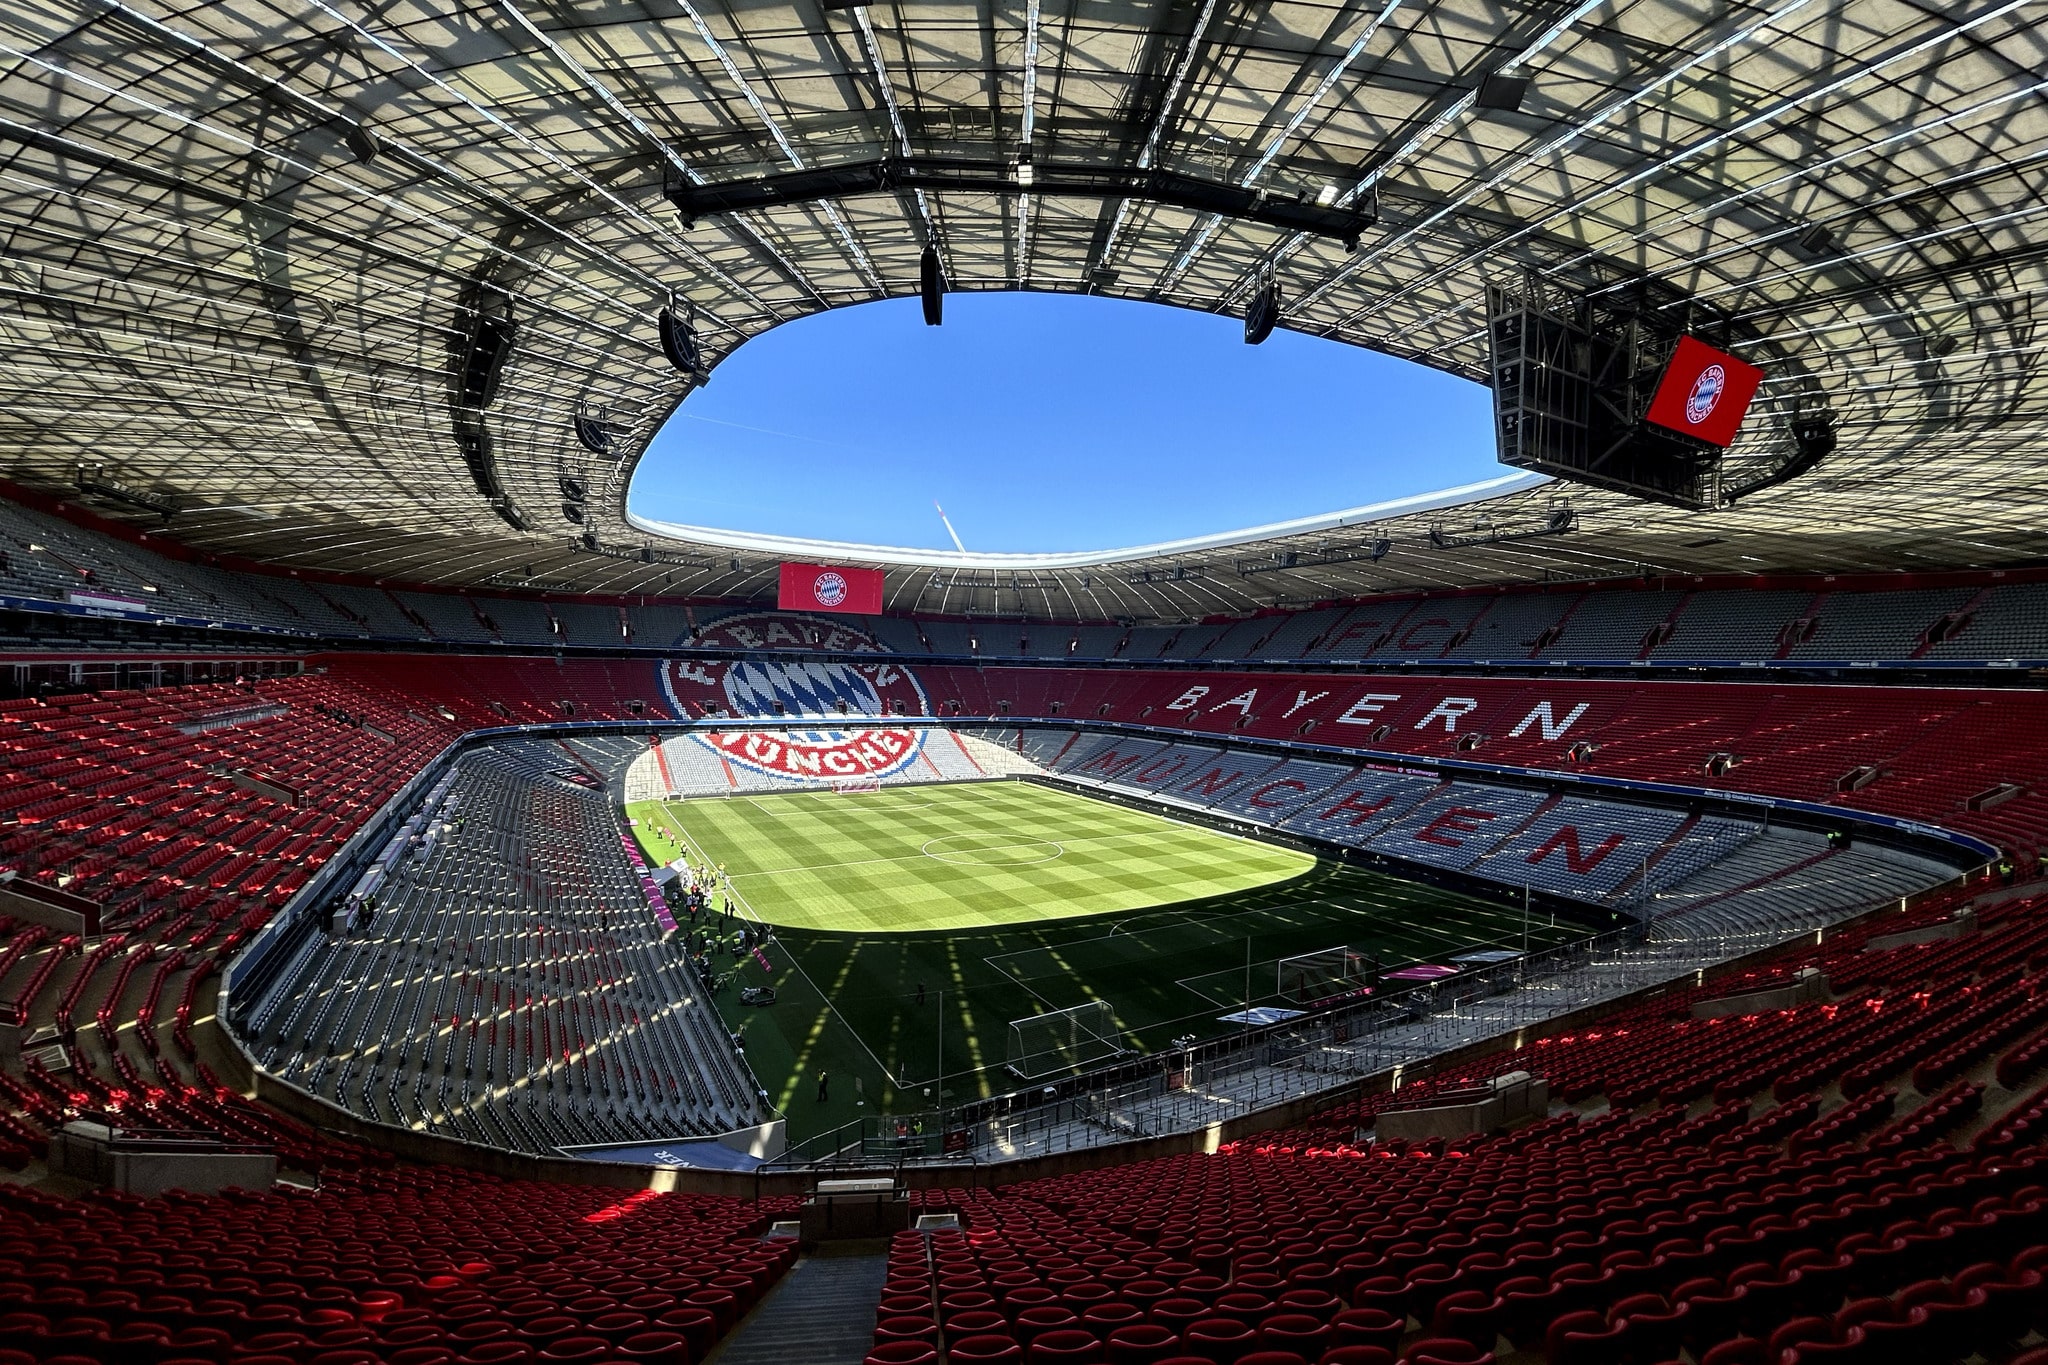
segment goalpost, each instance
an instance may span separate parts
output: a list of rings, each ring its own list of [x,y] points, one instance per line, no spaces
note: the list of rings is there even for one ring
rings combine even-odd
[[[881,785],[878,778],[870,777],[835,779],[831,781],[830,790],[833,794],[845,794],[879,792]]]
[[[1027,1080],[1058,1072],[1071,1071],[1128,1054],[1109,1001],[1095,1000],[1076,1006],[1012,1021],[1009,1026],[1007,1066],[1012,1073]]]
[[[1340,945],[1332,948],[1281,958],[1276,963],[1276,993],[1289,1004],[1305,1004],[1342,995],[1370,984],[1377,966],[1370,954],[1351,947]]]

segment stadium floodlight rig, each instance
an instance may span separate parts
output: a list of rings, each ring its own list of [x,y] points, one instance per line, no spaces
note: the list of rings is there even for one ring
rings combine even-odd
[[[709,370],[695,328],[695,309],[686,303],[679,307],[673,297],[658,316],[658,335],[663,352],[675,370],[689,378],[693,386],[701,387],[709,381]]]
[[[172,521],[179,509],[175,499],[131,486],[108,476],[102,467],[91,467],[81,464],[77,470],[76,485],[79,492],[90,497],[103,499],[155,514],[166,524]]]

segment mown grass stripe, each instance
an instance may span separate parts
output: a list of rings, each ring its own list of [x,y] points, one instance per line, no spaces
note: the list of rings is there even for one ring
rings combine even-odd
[[[1179,1032],[1227,1033],[1215,1016],[1240,1003],[1249,940],[1254,1000],[1272,997],[1277,958],[1348,944],[1399,966],[1477,946],[1521,946],[1521,911],[1030,783],[984,783],[840,796],[788,795],[675,803],[667,810],[714,861],[726,863],[746,901],[778,928],[767,979],[752,960],[718,959],[746,984],[774,983],[782,998],[772,1010],[741,1009],[731,988],[717,999],[731,1026],[746,1034],[750,1065],[785,1109],[794,1140],[869,1113],[922,1109],[944,1035],[946,1085],[956,1101],[1018,1085],[1002,1068],[1009,1020],[1093,998],[1107,999],[1139,1047],[1159,1048]],[[927,841],[950,837],[1073,844],[1051,862],[987,868],[923,857]],[[1539,917],[1528,928],[1536,948],[1585,931]],[[814,1100],[817,1071],[832,1073],[831,1100]]]

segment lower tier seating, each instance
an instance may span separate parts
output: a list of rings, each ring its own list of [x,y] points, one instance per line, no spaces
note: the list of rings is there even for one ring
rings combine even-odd
[[[378,889],[368,922],[351,928],[345,913],[250,1009],[257,1058],[266,1071],[372,1121],[447,1135],[502,1149],[545,1154],[563,1147],[723,1133],[767,1121],[751,1078],[689,966],[682,943],[664,935],[619,847],[620,829],[605,789],[579,786],[558,775],[568,754],[557,744],[526,742],[475,752],[462,758],[428,836],[401,853]]]
[[[1572,1363],[1728,1365],[2008,1357],[2037,1345],[2048,1203],[2047,924],[2037,901],[2015,898],[1952,923],[1953,900],[1860,924],[1571,1025],[1350,1095],[1292,1126],[1189,1155],[989,1189],[925,1190],[919,1208],[958,1216],[960,1232],[896,1245],[878,1352],[895,1365],[946,1349],[949,1360],[1159,1359],[1163,1351],[1212,1362],[1476,1365],[1513,1348]],[[0,1359],[343,1365],[702,1359],[795,1254],[766,1231],[792,1202],[612,1192],[403,1164],[247,1100],[214,1073],[198,1040],[214,971],[283,898],[252,872],[305,874],[454,735],[494,713],[482,700],[402,687],[368,665],[261,685],[98,696],[4,708],[9,867],[63,891],[124,885],[100,940],[0,919],[0,998],[63,1054],[0,1071],[0,1165],[32,1176],[56,1126],[80,1114],[273,1146],[295,1185],[209,1197],[66,1196],[0,1178]],[[554,839],[609,779],[638,759],[630,747],[529,744],[485,763],[420,873],[464,894],[481,933],[507,874],[541,917],[583,915],[598,872]],[[1552,1079],[1559,1109],[1518,1132],[1415,1144],[1372,1141],[1380,1113],[1526,1067]],[[1696,1020],[1695,1003],[1785,981],[1808,965],[1827,973],[1831,997],[1785,1010]],[[574,926],[540,928],[594,994],[632,958]],[[342,1020],[333,1037],[370,1039],[344,988],[311,1005]],[[1248,784],[1316,770],[1286,759],[1213,794],[1247,802]],[[458,963],[427,1022],[480,993]],[[1873,938],[1906,929],[1936,937],[1875,950]],[[1190,761],[1227,752],[1215,736]]]
[[[641,1193],[498,1179],[466,1171],[384,1165],[328,1176],[317,1191],[287,1186],[206,1197],[175,1192],[153,1200],[104,1191],[73,1199],[0,1183],[0,1361],[250,1365],[448,1365],[507,1365],[527,1361],[624,1361],[678,1365],[701,1359],[795,1260],[795,1241],[762,1235],[788,1202]]]
[[[1236,1362],[1240,1365],[1488,1365],[1504,1356],[1570,1365],[1799,1365],[2029,1359],[2048,1324],[2048,1054],[2048,911],[2034,898],[1990,907],[1959,937],[1871,950],[1878,935],[1938,927],[1955,913],[1954,900],[1858,923],[1827,939],[1624,1004],[1604,1018],[1335,1104],[1304,1124],[1223,1144],[1214,1155],[1181,1155],[999,1187],[926,1190],[920,1208],[954,1215],[958,1228],[894,1238],[869,1365],[946,1361]],[[1553,1110],[1507,1132],[1423,1141],[1373,1140],[1376,1115],[1465,1096],[1486,1079],[1522,1068],[1551,1080]],[[1809,965],[1831,975],[1834,999],[1766,1013],[1696,1018],[1693,1005],[1774,984]]]

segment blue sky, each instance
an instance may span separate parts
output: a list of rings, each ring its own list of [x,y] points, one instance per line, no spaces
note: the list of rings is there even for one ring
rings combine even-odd
[[[645,516],[700,526],[923,548],[950,548],[935,502],[940,502],[969,550],[1022,552],[1108,549],[1253,525],[1440,489],[1512,472],[1495,463],[1489,394],[1481,387],[1402,360],[1281,330],[1260,347],[1244,346],[1239,319],[1120,300],[1041,293],[949,294],[944,327],[924,327],[916,299],[891,300],[804,317],[751,340],[725,361],[655,437],[631,487],[631,509]]]

